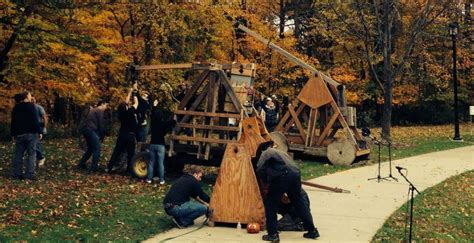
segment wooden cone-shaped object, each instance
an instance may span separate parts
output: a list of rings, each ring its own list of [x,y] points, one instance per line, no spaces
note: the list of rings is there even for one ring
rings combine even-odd
[[[255,223],[264,224],[265,215],[263,203],[259,188],[251,161],[251,157],[248,150],[244,144],[228,144],[224,154],[224,156],[210,202],[210,206],[214,211],[213,215],[209,222],[242,223],[242,224]]]

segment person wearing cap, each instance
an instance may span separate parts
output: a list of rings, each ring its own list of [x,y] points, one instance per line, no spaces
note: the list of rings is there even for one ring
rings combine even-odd
[[[269,132],[272,132],[278,123],[279,116],[275,105],[270,97],[266,97],[266,104],[262,109],[261,116],[264,122],[266,127]]]
[[[264,203],[266,219],[267,234],[262,237],[263,241],[279,242],[277,214],[282,196],[286,194],[293,205],[297,214],[302,220],[304,229],[309,232],[303,234],[304,238],[314,239],[319,237],[319,233],[314,225],[311,213],[302,196],[301,175],[298,167],[287,153],[273,148],[273,142],[269,141],[259,145],[256,157],[258,161],[256,168],[256,172],[257,176],[263,183],[268,185],[268,192],[265,198]]]

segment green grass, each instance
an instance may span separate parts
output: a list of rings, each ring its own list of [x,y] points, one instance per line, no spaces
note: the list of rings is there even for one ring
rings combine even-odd
[[[455,242],[471,242],[474,238],[474,171],[469,171],[459,175],[455,176],[448,179],[439,184],[424,191],[422,195],[415,197],[414,204],[414,230],[413,239],[420,242],[430,241]],[[397,242],[404,240],[405,232],[405,221],[407,217],[407,204],[405,204],[393,214],[390,217],[385,223],[382,228],[378,230],[372,241],[375,242],[385,241],[390,242]]]
[[[392,161],[395,160],[427,153],[451,149],[472,145],[474,144],[474,135],[463,134],[463,142],[455,142],[445,137],[421,138],[416,138],[416,137],[408,142],[395,142],[391,149],[392,155]],[[300,164],[302,176],[302,179],[306,180],[317,177],[353,168],[354,167],[362,166],[369,164],[377,163],[378,159],[378,146],[373,146],[369,159],[370,160],[356,162],[351,167],[331,165],[327,159],[323,158],[297,158],[296,161]],[[382,145],[380,154],[381,162],[388,161],[389,157],[388,148]]]
[[[12,143],[0,143],[0,241],[18,241],[22,240],[49,241],[116,241],[143,240],[173,227],[172,221],[165,214],[162,207],[162,199],[170,186],[154,187],[123,175],[89,174],[73,169],[83,152],[77,148],[77,139],[52,139],[45,141],[47,163],[45,167],[36,172],[40,180],[35,182],[15,181],[10,179],[13,147]],[[445,149],[468,145],[474,143],[474,136],[463,135],[465,143],[454,143],[443,137],[434,137],[429,140],[421,138],[395,144],[394,159]],[[303,179],[308,179],[347,169],[351,167],[331,166],[326,160],[310,158],[300,159]],[[100,165],[103,169],[111,154],[115,138],[107,138],[104,144]],[[213,167],[206,169],[209,173],[203,178],[203,184],[206,191],[210,192],[218,170]],[[383,150],[382,159],[386,160],[387,152]],[[168,178],[167,182],[172,183],[173,178]],[[354,166],[364,166],[363,162]],[[373,152],[371,159],[375,158]]]

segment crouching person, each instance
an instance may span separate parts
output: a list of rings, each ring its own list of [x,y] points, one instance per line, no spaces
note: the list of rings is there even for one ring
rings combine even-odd
[[[188,227],[194,224],[194,220],[199,217],[206,214],[209,218],[211,212],[207,206],[198,202],[189,200],[192,198],[203,201],[206,203],[210,203],[210,198],[202,189],[199,183],[203,174],[202,169],[196,166],[192,166],[188,171],[188,173],[182,176],[173,184],[165,197],[163,202],[165,211],[167,214],[173,217],[173,222],[180,228]]]
[[[257,165],[256,174],[261,181],[269,185],[267,194],[264,203],[267,229],[268,233],[261,238],[265,241],[279,242],[277,214],[279,205],[282,197],[285,193],[294,206],[297,214],[302,220],[304,228],[308,232],[303,234],[303,238],[309,238],[314,239],[319,237],[319,233],[314,225],[312,216],[308,207],[306,204],[301,192],[301,183],[300,170],[288,154],[273,148],[273,142],[269,141],[261,144],[257,150],[257,158],[259,158]]]

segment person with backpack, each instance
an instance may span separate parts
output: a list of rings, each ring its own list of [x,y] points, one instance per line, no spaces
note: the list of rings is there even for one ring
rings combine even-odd
[[[31,103],[31,93],[26,91],[15,95],[15,100],[16,104],[13,109],[11,115],[11,133],[12,139],[15,143],[15,151],[13,159],[13,178],[19,180],[24,179],[33,180],[37,180],[35,175],[36,161],[36,146],[38,139],[42,139],[42,132],[37,115],[36,109],[33,103]],[[26,165],[26,174],[23,173],[23,157],[26,150],[28,155]]]
[[[92,155],[92,161],[91,165],[89,169],[92,172],[97,172],[99,167],[98,164],[100,159],[101,151],[101,143],[106,135],[106,131],[104,115],[105,111],[108,107],[108,103],[104,100],[98,102],[96,107],[89,110],[83,121],[81,122],[80,127],[81,132],[85,139],[87,144],[87,149],[77,165],[78,169],[87,169],[86,163]]]

